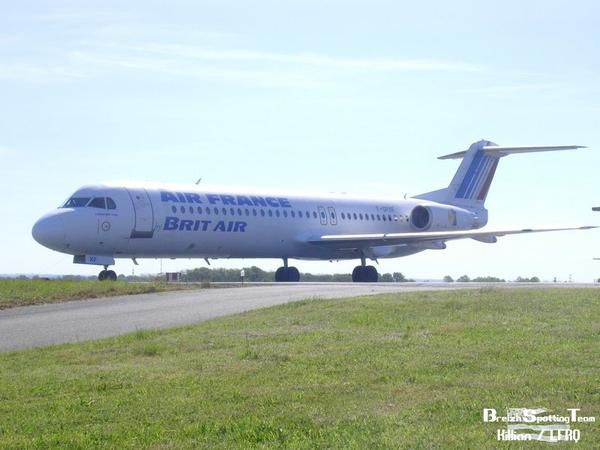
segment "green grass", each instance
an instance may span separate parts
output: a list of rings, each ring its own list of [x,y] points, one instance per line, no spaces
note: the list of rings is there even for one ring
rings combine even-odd
[[[159,282],[145,283],[130,283],[123,281],[110,282],[88,281],[48,280],[0,280],[0,309],[44,303],[51,303],[90,298],[158,292],[169,290],[181,289],[183,285],[168,284]]]
[[[523,444],[498,443],[494,434],[499,425],[482,423],[482,408],[545,407],[561,414],[577,406],[583,415],[600,416],[600,290],[590,289],[572,290],[484,289],[480,290],[410,293],[348,299],[304,301],[209,321],[189,327],[159,331],[140,331],[122,337],[0,355],[0,448],[141,448],[164,449],[195,448],[521,448]],[[581,440],[576,448],[598,448],[600,429],[597,423],[581,425]],[[576,445],[532,443],[527,448],[562,448]]]

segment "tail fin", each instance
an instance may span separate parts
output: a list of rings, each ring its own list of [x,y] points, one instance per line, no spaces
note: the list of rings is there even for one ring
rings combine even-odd
[[[586,147],[573,145],[567,146],[540,146],[518,147],[502,147],[489,141],[482,140],[471,145],[468,150],[439,157],[438,159],[463,159],[450,184],[447,188],[422,194],[414,198],[429,200],[441,203],[474,208],[483,207],[500,158],[510,154],[578,149]]]

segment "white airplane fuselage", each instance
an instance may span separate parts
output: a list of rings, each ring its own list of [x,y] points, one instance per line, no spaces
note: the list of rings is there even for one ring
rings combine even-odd
[[[82,187],[70,199],[82,199],[88,204],[95,199],[113,199],[115,209],[86,206],[63,206],[42,217],[34,227],[33,234],[37,241],[56,251],[74,255],[94,255],[121,258],[284,258],[334,260],[360,258],[355,250],[318,246],[308,242],[325,234],[363,234],[426,231],[466,230],[484,226],[488,218],[485,209],[478,214],[460,208],[417,199],[396,200],[369,198],[355,198],[345,195],[323,196],[260,192],[195,186],[105,185]],[[405,256],[427,249],[443,248],[439,244],[419,243],[406,245],[381,246],[370,249],[367,256],[377,258]],[[445,210],[418,227],[412,212],[419,206]]]

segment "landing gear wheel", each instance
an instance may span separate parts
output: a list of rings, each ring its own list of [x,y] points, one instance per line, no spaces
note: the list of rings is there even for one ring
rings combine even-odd
[[[116,273],[112,270],[102,270],[98,275],[98,280],[101,281],[105,281],[107,280],[112,281],[116,281],[117,277]]]
[[[300,279],[300,273],[296,267],[279,267],[275,273],[275,282],[298,282]]]
[[[378,282],[378,274],[376,268],[373,266],[356,266],[352,273],[352,282]]]

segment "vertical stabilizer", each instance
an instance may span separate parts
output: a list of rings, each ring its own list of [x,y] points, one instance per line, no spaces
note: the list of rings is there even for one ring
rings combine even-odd
[[[517,147],[500,146],[490,141],[482,140],[472,144],[468,150],[443,156],[438,159],[463,159],[450,184],[447,188],[425,193],[414,197],[422,199],[474,209],[479,209],[483,208],[500,159],[506,155],[513,154],[568,150],[576,149],[585,147],[575,145],[563,146],[521,146]]]
[[[447,204],[470,207],[483,207],[487,195],[501,156],[485,154],[484,147],[489,147],[497,145],[488,141],[482,140],[471,145],[467,151],[442,157],[439,159],[446,159],[462,157],[462,161],[450,184],[447,188],[419,195],[415,197]]]

